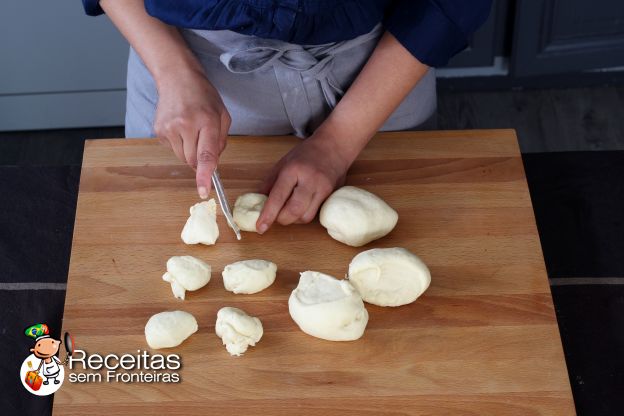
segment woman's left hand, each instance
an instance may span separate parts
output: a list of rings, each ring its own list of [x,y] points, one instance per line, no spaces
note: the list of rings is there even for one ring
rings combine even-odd
[[[316,130],[312,136],[299,144],[280,160],[269,176],[261,192],[270,194],[256,225],[258,232],[263,233],[276,221],[283,225],[310,222],[315,216],[321,204],[336,187],[344,183],[346,172],[359,153],[396,108],[428,70],[428,66],[419,61],[388,32],[386,32],[356,79],[326,119]]]
[[[334,189],[344,183],[347,171],[357,156],[360,149],[354,149],[344,143],[339,143],[340,138],[317,132],[297,145],[283,157],[274,167],[259,191],[269,195],[256,225],[258,232],[262,234],[276,221],[284,226],[294,223],[307,223],[313,220],[321,204],[331,193]]]

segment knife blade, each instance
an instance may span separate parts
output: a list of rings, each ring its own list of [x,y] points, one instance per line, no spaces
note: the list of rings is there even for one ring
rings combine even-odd
[[[241,233],[239,228],[234,221],[233,217],[219,174],[217,170],[215,169],[212,175],[212,182],[220,205],[228,224],[233,230],[236,234],[237,240],[241,240]]]

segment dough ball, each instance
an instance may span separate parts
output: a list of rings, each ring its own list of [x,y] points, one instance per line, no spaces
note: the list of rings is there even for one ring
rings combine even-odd
[[[332,341],[343,341],[356,340],[362,336],[368,321],[368,313],[359,294],[353,286],[347,280],[338,280],[331,276],[322,273],[311,271],[302,272],[298,285],[291,294],[289,300],[289,311],[292,318],[303,332],[316,337]]]
[[[324,203],[320,211],[320,222],[327,230],[331,237],[345,244],[356,247],[364,245],[389,233],[396,225],[398,218],[397,212],[377,196],[365,190],[351,186],[344,186],[333,193]]]
[[[197,244],[214,245],[219,235],[218,226],[216,220],[216,204],[214,199],[209,200],[200,202],[194,205],[190,208],[190,215],[183,229],[181,236],[185,244]]]
[[[277,268],[276,264],[265,260],[245,260],[226,265],[222,273],[225,289],[237,294],[251,294],[259,292],[271,285],[275,280]]]
[[[238,197],[235,203],[233,211],[233,217],[235,222],[239,227],[243,231],[257,232],[256,223],[267,199],[267,195],[256,193],[247,193]]]
[[[431,279],[429,270],[420,258],[404,248],[377,248],[362,252],[355,256],[349,266],[348,279],[355,287],[366,302],[380,306],[401,306],[415,301],[430,285]]]
[[[249,316],[241,309],[230,307],[224,307],[218,311],[215,329],[216,334],[220,337],[228,352],[232,355],[241,356],[248,348],[248,346],[254,346],[261,338],[263,334],[263,329],[261,321],[258,318]]]
[[[168,311],[159,313],[152,316],[148,321],[145,327],[145,334],[148,345],[153,349],[170,348],[180,345],[187,338],[198,330],[197,320],[189,312],[179,311]]]
[[[185,298],[185,290],[194,291],[206,285],[209,281],[211,277],[211,266],[201,260],[191,256],[173,256],[167,262],[167,271],[162,277],[164,281],[171,283],[172,291],[175,297],[184,300]]]

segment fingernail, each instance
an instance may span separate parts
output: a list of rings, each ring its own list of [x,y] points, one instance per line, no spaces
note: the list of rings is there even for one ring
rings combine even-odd
[[[262,234],[267,231],[268,227],[268,225],[264,223],[259,226],[258,231],[259,234]]]
[[[198,192],[201,199],[207,199],[208,197],[208,192],[206,187],[202,186],[201,186],[199,187],[198,188]]]

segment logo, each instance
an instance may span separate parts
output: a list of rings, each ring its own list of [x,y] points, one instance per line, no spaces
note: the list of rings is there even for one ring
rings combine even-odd
[[[34,340],[34,344],[30,350],[31,354],[23,361],[20,371],[20,380],[25,389],[34,395],[47,396],[57,392],[67,377],[69,384],[79,383],[178,383],[182,380],[179,371],[182,366],[181,356],[174,354],[155,354],[138,349],[134,354],[127,353],[119,355],[115,353],[103,354],[94,353],[90,354],[83,350],[75,348],[74,340],[67,331],[64,335],[64,342],[53,338],[47,325],[43,323],[29,326],[24,332],[26,336]],[[61,361],[58,356],[63,343],[66,351],[65,359]]]
[[[47,325],[42,323],[30,326],[25,331],[25,335],[34,340],[34,345],[30,350],[31,354],[23,361],[20,371],[20,378],[23,385],[30,393],[40,396],[46,396],[54,393],[62,386],[65,376],[65,372],[64,367],[72,353],[74,344],[72,339],[69,333],[65,333],[65,346],[67,353],[65,360],[62,362],[59,360],[58,355],[62,341],[51,337],[49,329]]]

